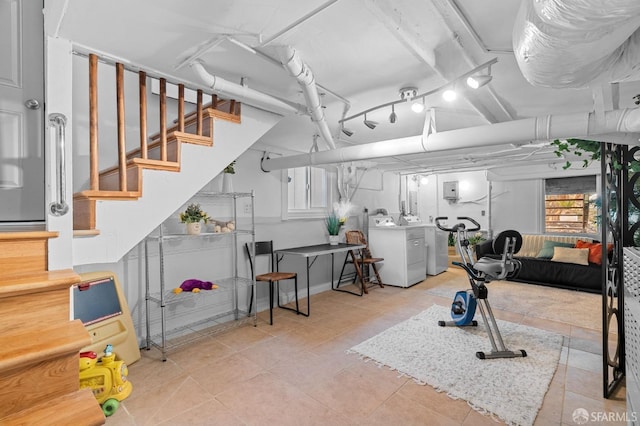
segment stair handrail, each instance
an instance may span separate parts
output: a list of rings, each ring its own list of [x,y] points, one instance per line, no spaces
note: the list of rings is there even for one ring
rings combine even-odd
[[[56,131],[56,136],[55,140],[56,146],[56,170],[57,192],[57,200],[51,203],[49,207],[52,215],[57,216],[64,216],[69,210],[69,206],[66,201],[66,176],[65,153],[65,135],[67,119],[65,115],[61,113],[53,113],[49,115],[49,125],[55,127]]]

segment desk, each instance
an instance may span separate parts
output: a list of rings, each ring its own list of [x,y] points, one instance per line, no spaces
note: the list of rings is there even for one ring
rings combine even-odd
[[[334,290],[334,253],[346,253],[351,250],[358,250],[366,247],[366,245],[341,243],[337,245],[323,244],[275,250],[277,257],[277,266],[285,255],[303,256],[306,260],[307,275],[306,279],[307,289],[307,312],[305,313],[298,310],[293,310],[297,313],[308,317],[310,313],[310,268],[316,260],[318,256],[331,254],[331,285]]]

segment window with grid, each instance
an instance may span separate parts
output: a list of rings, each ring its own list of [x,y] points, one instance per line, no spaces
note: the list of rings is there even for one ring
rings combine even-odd
[[[545,179],[545,233],[571,233],[592,234],[598,232],[599,213],[598,209],[599,205],[597,196],[596,181],[596,175],[586,176],[549,179]]]

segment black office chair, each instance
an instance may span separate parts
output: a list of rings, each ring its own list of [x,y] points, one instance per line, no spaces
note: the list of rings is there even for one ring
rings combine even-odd
[[[273,298],[274,282],[276,285],[277,303],[278,307],[290,310],[299,313],[297,273],[293,272],[282,272],[274,271],[275,267],[275,256],[273,250],[273,241],[261,241],[255,243],[255,256],[266,255],[270,255],[270,267],[269,272],[257,275],[255,275],[256,282],[269,282],[270,316],[270,324],[273,325]],[[283,280],[288,280],[293,278],[295,289],[295,298],[296,308],[295,310],[286,306],[280,306],[279,289],[279,282]],[[245,248],[249,259],[252,277],[255,273],[251,253],[251,243],[246,243]],[[252,286],[248,315],[251,315],[254,294]]]

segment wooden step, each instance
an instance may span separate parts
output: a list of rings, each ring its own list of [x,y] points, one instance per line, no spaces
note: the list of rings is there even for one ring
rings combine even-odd
[[[120,180],[119,169],[117,166],[104,170],[99,173],[99,187],[101,191],[119,191],[123,190],[127,192],[141,192],[142,174],[142,167],[139,165],[132,162],[127,162],[126,167],[126,188],[124,189],[120,188]]]
[[[141,192],[121,191],[100,191],[86,190],[74,194],[73,203],[73,224],[74,230],[96,230],[96,200],[106,200],[129,201],[138,199],[141,195]]]
[[[180,164],[180,143],[176,137],[171,137],[170,133],[167,138],[167,162]],[[147,151],[147,159],[162,162],[161,157],[161,143],[159,140],[148,144]],[[127,152],[127,160],[142,159],[141,150],[142,149],[138,148],[137,149]]]
[[[236,123],[241,123],[241,117],[237,115],[231,114],[211,108],[207,108],[203,110],[203,114],[202,136],[209,137],[213,136],[214,119],[221,119]],[[192,135],[197,136],[197,114],[194,112],[185,117],[185,126],[184,133],[192,134]],[[179,127],[177,124],[167,129],[167,134],[178,131]],[[159,132],[149,137],[152,142],[159,140],[160,134]]]
[[[68,322],[70,315],[69,288],[80,281],[81,277],[72,270],[47,271],[16,274],[0,276],[0,334],[27,327],[36,326],[44,326],[56,322]]]
[[[0,424],[4,426],[56,425],[69,425],[88,426],[101,425],[105,423],[105,417],[101,408],[90,389],[86,388],[74,392],[61,395],[49,400],[43,401],[26,409],[3,418],[0,418]]]
[[[0,418],[29,408],[44,401],[56,398],[61,395],[75,392],[79,387],[79,350],[91,343],[91,338],[79,319],[73,321],[57,322],[47,325],[30,327],[0,334],[0,406]]]
[[[48,266],[48,242],[49,238],[57,238],[58,232],[38,231],[32,231],[30,232],[0,232],[0,276],[26,272],[35,272],[46,271]]]

